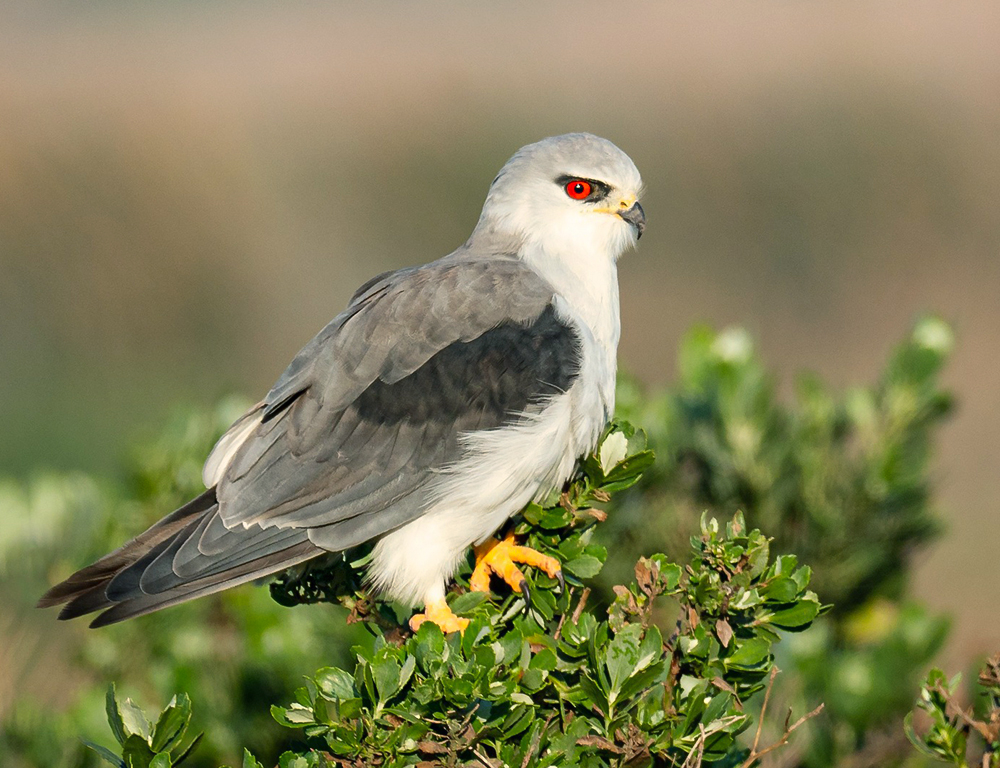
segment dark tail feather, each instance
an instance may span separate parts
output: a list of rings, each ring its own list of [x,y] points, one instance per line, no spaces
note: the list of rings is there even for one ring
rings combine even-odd
[[[178,534],[176,533],[171,537],[155,544],[145,551],[136,551],[133,561],[123,563],[118,570],[107,573],[102,579],[68,601],[58,615],[59,620],[68,620],[112,606],[116,602],[114,596],[110,594],[110,585],[123,574],[138,568],[140,573],[142,566],[154,559],[176,539]],[[189,526],[196,525],[200,518],[195,518]]]
[[[44,608],[68,602],[104,584],[119,571],[135,562],[158,544],[169,539],[191,522],[192,518],[203,515],[217,504],[215,489],[212,488],[176,510],[121,547],[75,573],[46,592],[37,603],[37,607]]]
[[[106,595],[104,581],[90,588],[90,589],[73,597],[62,609],[58,615],[58,620],[66,620],[107,608],[114,604]]]
[[[324,552],[309,541],[304,530],[262,529],[258,527],[226,529],[219,518],[215,492],[213,488],[177,510],[119,549],[73,575],[47,592],[38,603],[42,608],[67,602],[57,618],[64,620],[103,610],[90,626],[97,627],[121,621],[271,574],[315,557]],[[214,537],[205,536],[212,529]]]
[[[149,595],[139,592],[138,596],[116,603],[107,602],[92,610],[98,610],[110,604],[109,608],[91,622],[90,627],[97,628],[156,611],[173,605],[220,591],[275,573],[313,558],[322,552],[306,539],[288,548],[259,559],[247,562],[236,568],[177,587],[158,594]]]

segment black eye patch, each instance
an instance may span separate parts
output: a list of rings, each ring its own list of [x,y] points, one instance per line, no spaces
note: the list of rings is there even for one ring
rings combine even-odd
[[[604,182],[597,180],[578,176],[566,175],[561,175],[555,179],[555,183],[563,189],[567,189],[568,185],[579,182],[590,187],[589,194],[584,197],[578,197],[574,194],[569,195],[574,199],[580,200],[591,203],[599,202],[607,197],[611,190],[611,186]]]

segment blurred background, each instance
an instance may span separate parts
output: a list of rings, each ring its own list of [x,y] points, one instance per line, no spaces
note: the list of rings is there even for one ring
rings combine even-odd
[[[342,308],[356,286],[376,272],[435,259],[462,243],[474,225],[490,180],[514,150],[543,136],[584,129],[610,138],[632,157],[645,177],[648,229],[639,249],[621,261],[622,366],[650,385],[671,382],[678,339],[694,322],[748,327],[785,392],[804,368],[840,387],[872,381],[889,349],[921,311],[936,312],[954,325],[958,346],[944,379],[957,395],[958,410],[944,432],[933,475],[947,533],[918,556],[913,593],[954,620],[945,659],[960,666],[1000,645],[1000,486],[1000,369],[997,365],[1000,286],[1000,5],[987,1],[931,2],[582,3],[430,4],[96,3],[83,6],[12,0],[0,12],[0,476],[18,489],[48,471],[80,471],[114,479],[134,443],[155,437],[180,404],[208,408],[229,392],[259,398],[301,346]],[[1,623],[0,680],[44,679],[37,641],[72,643],[80,630],[16,608]],[[0,527],[16,530],[31,502],[0,509]],[[0,714],[11,704],[15,686],[0,683]],[[4,571],[2,591],[16,591],[17,567]]]

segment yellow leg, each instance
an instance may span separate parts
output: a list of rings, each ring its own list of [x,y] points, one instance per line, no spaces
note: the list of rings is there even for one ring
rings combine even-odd
[[[425,612],[416,614],[410,618],[410,628],[416,632],[425,621],[429,621],[439,626],[444,633],[461,632],[468,626],[469,620],[457,616],[452,612],[445,599],[428,602],[425,607]]]
[[[470,586],[473,591],[489,592],[491,572],[499,576],[517,593],[521,593],[526,585],[525,577],[515,563],[520,563],[540,568],[550,577],[562,580],[561,567],[558,560],[527,547],[517,545],[513,534],[509,534],[502,542],[492,537],[475,548],[476,565],[470,581]]]

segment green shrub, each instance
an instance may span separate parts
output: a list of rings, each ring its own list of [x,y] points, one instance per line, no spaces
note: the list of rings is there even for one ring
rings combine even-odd
[[[997,768],[1000,764],[1000,653],[987,661],[978,678],[978,689],[973,707],[964,707],[958,702],[961,673],[948,680],[940,669],[932,669],[921,689],[917,707],[930,722],[922,735],[918,734],[914,722],[913,713],[907,715],[905,726],[907,737],[918,750],[929,757],[964,768],[971,766],[982,768]]]

